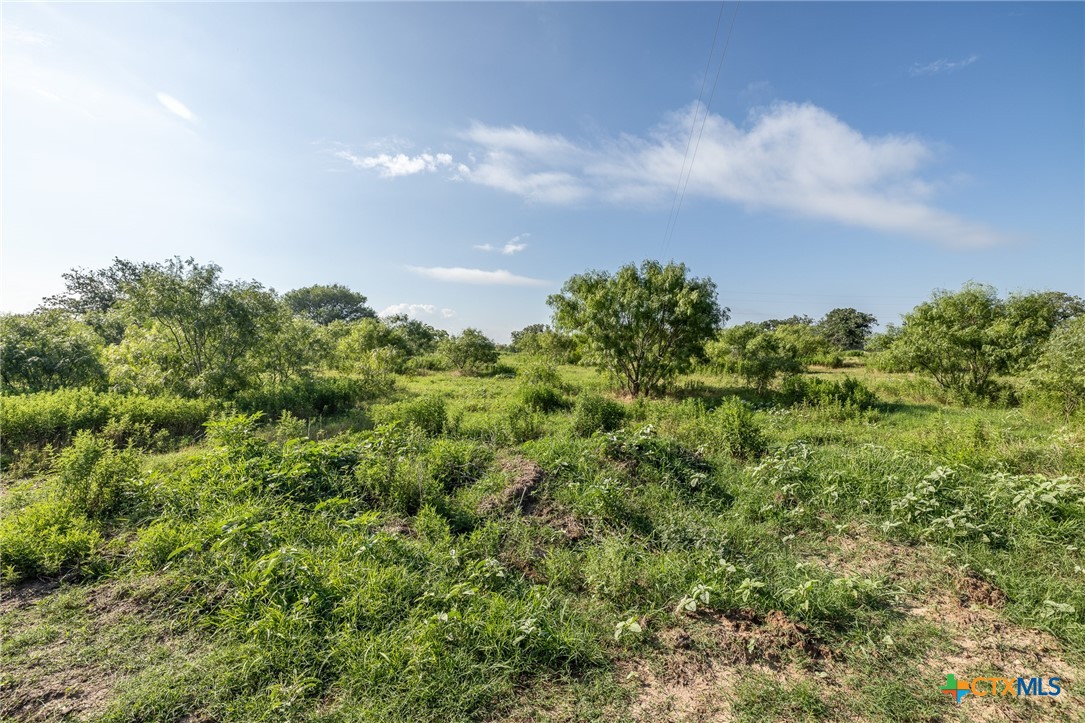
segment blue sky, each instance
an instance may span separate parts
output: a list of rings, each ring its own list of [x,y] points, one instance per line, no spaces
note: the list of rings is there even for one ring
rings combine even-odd
[[[113,4],[9,4],[3,6],[3,310],[25,311],[61,288],[60,274],[71,266],[105,267],[113,256],[156,261],[175,255],[220,263],[229,278],[254,278],[282,292],[312,283],[343,283],[366,294],[377,311],[405,311],[452,332],[473,325],[504,341],[511,330],[550,318],[544,299],[572,274],[649,258],[684,260],[695,275],[712,277],[735,322],[808,313],[816,318],[835,306],[853,306],[892,323],[937,287],[954,288],[973,278],[1007,291],[1050,288],[1085,295],[1085,20],[1082,3],[741,3],[725,3],[714,58],[709,59],[720,3]],[[672,235],[667,232],[677,184],[684,171],[689,179]],[[731,38],[706,118],[706,105],[728,30]]]

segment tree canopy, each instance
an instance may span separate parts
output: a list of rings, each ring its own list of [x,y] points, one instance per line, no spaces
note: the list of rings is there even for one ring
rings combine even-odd
[[[611,374],[622,388],[633,396],[656,393],[680,373],[689,369],[693,360],[703,358],[705,342],[711,339],[729,312],[717,304],[716,285],[708,278],[690,277],[684,264],[669,263],[665,266],[656,261],[644,261],[639,268],[631,263],[622,267],[614,274],[592,271],[570,277],[559,294],[549,296],[547,303],[553,308],[555,327],[581,337],[594,364]]]
[[[877,320],[874,316],[849,307],[832,309],[817,324],[818,331],[825,337],[828,342],[841,349],[850,350],[863,348]]]
[[[283,295],[283,300],[294,313],[307,318],[321,325],[327,325],[335,321],[353,321],[365,318],[376,318],[376,313],[366,305],[367,297],[340,284],[314,285],[293,290]]]

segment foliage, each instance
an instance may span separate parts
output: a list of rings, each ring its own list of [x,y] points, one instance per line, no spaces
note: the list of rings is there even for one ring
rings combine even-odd
[[[1030,391],[1033,397],[1060,410],[1068,419],[1085,406],[1085,315],[1065,322],[1053,332],[1028,375]]]
[[[581,352],[576,338],[572,335],[554,330],[547,325],[539,324],[534,324],[517,331],[512,332],[512,349],[517,352],[536,355],[555,363],[566,364],[575,364],[581,361]]]
[[[213,264],[202,266],[191,259],[183,260],[177,258],[144,271],[136,282],[128,286],[128,297],[122,304],[123,312],[138,328],[128,330],[122,345],[130,348],[129,357],[137,368],[147,365],[166,390],[188,396],[231,394],[252,385],[257,371],[251,364],[251,355],[271,330],[267,325],[276,319],[274,297],[257,282],[232,282],[221,279],[221,268]],[[145,373],[135,377],[147,378]]]
[[[872,391],[855,378],[846,377],[840,382],[810,377],[795,376],[783,380],[780,392],[782,397],[790,404],[809,404],[817,406],[848,406],[858,409],[868,409],[878,405],[878,398]]]
[[[366,305],[367,297],[340,284],[314,285],[293,290],[283,295],[283,301],[293,313],[318,324],[324,326],[336,321],[348,322],[376,316],[375,312]]]
[[[766,331],[755,323],[747,323],[720,331],[717,338],[705,347],[709,360],[722,371],[739,375],[761,395],[778,375],[792,375],[800,373],[803,369],[799,348],[775,331]]]
[[[684,264],[669,263],[665,266],[655,261],[644,261],[639,268],[631,264],[622,267],[613,275],[606,272],[592,271],[571,277],[563,286],[561,293],[549,296],[547,303],[554,309],[554,321],[558,329],[570,331],[584,340],[592,362],[613,376],[621,388],[633,396],[653,394],[690,367],[694,359],[703,358],[705,344],[727,317],[727,310],[719,307],[716,298],[716,288],[711,279],[690,277]]]
[[[829,343],[840,349],[847,350],[862,349],[871,334],[872,327],[877,323],[877,319],[871,314],[860,312],[853,308],[835,308],[830,311],[818,322],[817,327],[819,331]]]
[[[89,325],[108,343],[114,344],[120,341],[124,333],[125,323],[119,311],[122,302],[127,298],[130,287],[139,281],[144,274],[154,268],[153,264],[134,262],[114,257],[111,266],[97,270],[76,268],[62,274],[66,291],[43,300],[42,308],[61,310],[80,319]]]
[[[452,367],[466,373],[478,373],[483,367],[496,363],[498,358],[497,346],[479,330],[472,328],[467,328],[461,334],[442,341],[439,346],[440,353],[447,358]]]
[[[621,427],[625,418],[625,409],[619,402],[598,394],[585,393],[578,396],[574,407],[572,428],[575,435],[582,437],[587,437],[597,432],[611,432]]]
[[[752,410],[740,399],[730,398],[713,411],[712,415],[715,429],[719,435],[723,446],[732,457],[744,461],[758,458],[765,452],[767,444],[762,430],[755,420]]]
[[[234,401],[238,409],[249,412],[261,412],[270,417],[275,417],[284,412],[303,418],[322,417],[346,413],[358,408],[365,401],[379,397],[391,389],[385,380],[361,375],[357,377],[334,376],[308,377],[293,379],[283,383],[244,390],[236,395]]]
[[[958,292],[935,290],[931,300],[918,306],[905,316],[902,328],[886,354],[889,366],[924,372],[931,376],[940,386],[966,399],[994,399],[1002,395],[1002,388],[996,380],[997,376],[1020,368],[1034,359],[1057,323],[1080,313],[1082,302],[1075,297],[1047,292],[1012,296],[1006,301],[1001,300],[993,287],[969,282]]]
[[[217,407],[217,401],[208,399],[195,400],[170,396],[152,397],[95,392],[89,389],[64,389],[60,391],[0,398],[0,425],[3,429],[5,453],[26,446],[63,445],[82,430],[98,432],[111,428],[114,440],[121,445],[133,440],[131,435],[163,430],[176,441],[191,437],[202,431],[203,425]]]
[[[0,389],[5,393],[27,393],[56,390],[63,387],[100,386],[105,380],[105,373],[100,360],[102,341],[91,328],[72,319],[66,312],[52,310],[20,315],[8,314],[0,315]]]
[[[12,582],[38,575],[56,575],[68,567],[84,561],[101,547],[102,539],[94,524],[70,502],[47,498],[32,503],[14,511],[8,510],[0,521],[0,547],[3,551],[2,577],[5,581]]]
[[[76,436],[71,446],[62,451],[57,459],[58,483],[61,495],[68,500],[80,511],[92,518],[108,517],[120,510],[128,500],[131,488],[140,470],[139,458],[130,450],[118,451],[112,442],[98,437],[87,431],[81,431]]]
[[[399,422],[416,428],[425,434],[431,436],[441,435],[448,430],[450,423],[446,401],[443,396],[433,394],[399,402],[376,410],[375,415],[378,422],[388,423]]]

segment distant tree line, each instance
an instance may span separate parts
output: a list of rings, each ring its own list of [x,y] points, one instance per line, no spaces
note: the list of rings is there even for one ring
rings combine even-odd
[[[225,279],[219,266],[175,257],[160,263],[137,263],[118,259],[102,270],[75,269],[63,275],[65,291],[44,300],[37,312],[0,316],[0,385],[5,393],[27,393],[73,386],[148,394],[164,393],[189,397],[244,398],[257,392],[274,394],[279,388],[305,386],[330,376],[349,376],[376,391],[388,383],[392,374],[418,368],[459,368],[473,373],[496,360],[496,344],[471,328],[457,337],[403,314],[379,319],[364,295],[339,284],[309,286],[280,295],[257,282]]]
[[[325,400],[328,387],[353,397],[388,390],[396,373],[449,368],[477,374],[496,367],[499,346],[475,328],[455,336],[403,315],[378,318],[364,295],[339,284],[309,286],[280,295],[255,281],[226,280],[218,266],[175,257],[159,263],[137,263],[119,259],[99,270],[74,269],[63,275],[65,289],[32,313],[0,315],[0,386],[5,393],[26,393],[76,387],[138,393],[248,400],[255,406],[273,405],[285,394]],[[804,315],[725,327],[730,311],[719,304],[712,279],[692,276],[684,264],[647,261],[623,266],[613,273],[594,270],[572,276],[547,302],[553,312],[551,325],[534,324],[512,333],[511,349],[559,363],[592,365],[611,376],[615,386],[632,396],[660,394],[694,367],[735,375],[760,393],[813,365],[840,367],[846,355],[868,354],[868,363],[883,371],[920,373],[965,402],[1014,401],[1014,391],[1004,380],[1011,375],[1023,380],[1029,393],[1071,415],[1085,406],[1085,300],[1053,291],[1012,294],[1002,299],[993,287],[969,282],[956,292],[939,290],[882,333],[871,336],[876,317],[852,308],[834,308],[818,321]]]

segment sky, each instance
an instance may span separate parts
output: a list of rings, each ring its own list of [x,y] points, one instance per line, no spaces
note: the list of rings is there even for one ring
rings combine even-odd
[[[220,264],[226,278],[255,279],[280,292],[317,283],[342,283],[362,293],[379,313],[406,313],[453,332],[472,325],[505,342],[510,331],[551,318],[545,299],[573,274],[652,259],[683,261],[694,276],[711,276],[733,323],[855,307],[891,324],[938,288],[954,289],[973,279],[1007,292],[1050,289],[1085,295],[1085,8],[1081,3],[747,3],[569,3],[2,4],[2,260],[0,310],[24,312],[63,288],[61,273],[73,267],[102,268],[115,257],[153,262],[176,256]]]

